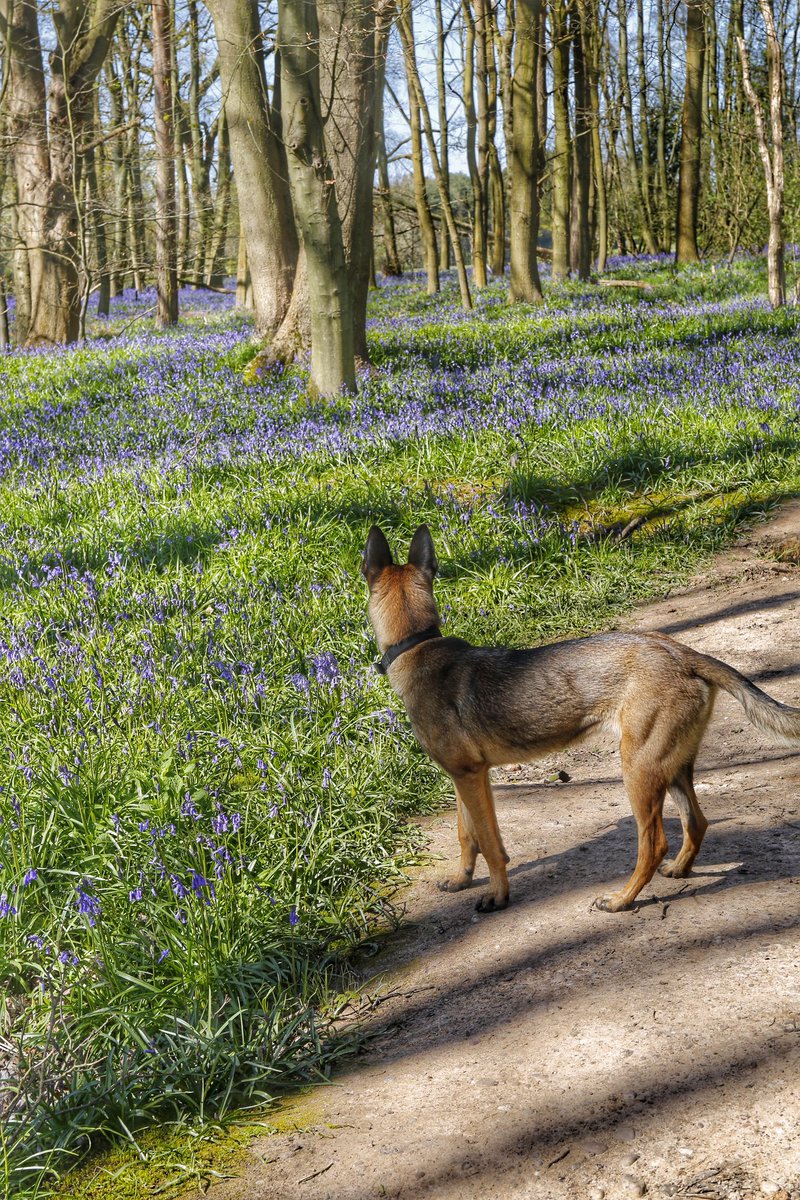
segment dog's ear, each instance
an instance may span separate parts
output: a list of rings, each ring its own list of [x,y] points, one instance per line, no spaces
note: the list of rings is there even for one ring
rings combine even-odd
[[[432,580],[438,570],[438,564],[431,534],[427,525],[422,523],[416,531],[412,539],[409,551],[409,563],[417,567]]]
[[[370,584],[384,568],[393,564],[393,557],[387,540],[380,528],[374,525],[370,529],[364,551],[362,562],[362,573]]]

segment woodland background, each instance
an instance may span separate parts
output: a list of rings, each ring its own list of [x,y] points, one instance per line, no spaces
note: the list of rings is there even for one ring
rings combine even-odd
[[[126,287],[140,291],[157,277],[159,325],[178,320],[178,284],[220,289],[235,269],[237,305],[253,307],[266,361],[287,361],[312,345],[312,385],[324,394],[355,385],[355,362],[366,357],[366,294],[376,274],[424,268],[429,292],[438,290],[440,272],[456,268],[462,304],[510,265],[512,301],[541,298],[538,259],[550,261],[554,280],[604,271],[609,252],[675,253],[678,263],[771,245],[770,296],[774,306],[784,302],[783,240],[796,238],[798,174],[798,77],[800,13],[794,0],[545,0],[399,0],[282,0],[276,5],[247,0],[60,1],[1,0],[0,175],[0,342],[31,346],[82,339],[89,299],[95,292],[100,316]]]

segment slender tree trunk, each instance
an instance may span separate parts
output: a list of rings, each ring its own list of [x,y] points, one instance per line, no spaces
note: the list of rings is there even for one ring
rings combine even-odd
[[[766,185],[769,223],[768,262],[768,287],[770,304],[775,309],[785,304],[785,277],[783,224],[784,172],[782,82],[783,70],[781,42],[777,32],[771,0],[758,0],[767,35],[768,82],[770,101],[770,120],[771,150],[768,140],[764,115],[760,99],[752,84],[745,42],[741,36],[737,40],[742,69],[743,86],[754,115],[759,151],[763,163]]]
[[[658,112],[656,136],[656,169],[659,224],[659,244],[661,250],[668,251],[672,240],[670,215],[666,141],[669,95],[667,88],[667,61],[670,54],[669,34],[665,26],[664,17],[664,8],[665,0],[655,0],[657,21],[658,65]]]
[[[508,147],[510,171],[510,263],[511,271],[510,300],[537,303],[543,299],[537,259],[537,248],[539,225],[539,176],[540,164],[537,101],[539,41],[541,34],[541,0],[517,0],[512,83],[511,141]]]
[[[321,111],[318,14],[314,0],[281,0],[279,11],[278,42],[281,71],[281,103],[294,210],[305,250],[311,322],[311,387],[318,395],[329,396],[355,389],[355,363],[350,282],[345,256],[336,185],[325,145]]]
[[[588,31],[587,43],[588,51],[588,91],[590,110],[591,138],[591,164],[593,176],[595,197],[595,211],[598,249],[597,268],[600,273],[605,271],[608,248],[608,215],[605,170],[601,144],[599,86],[600,56],[603,33],[599,26],[597,6],[594,0],[581,0],[583,28]]]
[[[649,220],[641,173],[638,165],[628,60],[628,48],[627,25],[628,16],[626,0],[619,0],[618,7],[619,35],[619,64],[621,101],[625,124],[625,136],[627,164],[631,179],[643,239],[647,253],[656,253],[657,246]],[[647,146],[642,148],[643,156],[647,154]]]
[[[410,0],[401,0],[398,13],[398,27],[405,57],[411,101],[418,105],[424,129],[428,153],[434,173],[453,250],[462,306],[467,309],[472,309],[471,296],[458,232],[448,191],[445,186],[428,107],[416,64],[412,13]]]
[[[166,328],[178,322],[177,230],[176,218],[175,153],[172,90],[172,22],[169,0],[152,0],[152,26],[156,167],[156,279],[157,301],[156,323],[159,328]]]
[[[470,6],[470,0],[463,0],[463,11],[466,30],[463,75],[463,98],[466,126],[466,156],[472,191],[472,222],[473,226],[472,249],[473,284],[478,288],[484,288],[487,282],[486,259],[486,194],[479,150],[480,134],[479,114],[476,109],[474,92],[475,78],[476,25]]]
[[[590,199],[592,174],[591,161],[591,138],[592,120],[587,55],[589,31],[584,25],[584,8],[576,2],[571,11],[573,62],[574,71],[575,153],[575,199],[576,253],[574,265],[580,280],[587,280],[590,274],[592,254],[590,216]]]
[[[702,102],[703,75],[706,46],[704,0],[686,0],[687,22],[686,47],[686,76],[681,125],[681,140],[676,229],[676,262],[680,264],[698,261],[697,228],[701,168]]]
[[[350,284],[354,349],[357,360],[367,362],[366,316],[373,235],[373,201],[376,159],[375,116],[377,81],[383,78],[383,68],[376,58],[376,36],[379,27],[388,26],[387,15],[392,3],[369,0],[316,0],[320,32],[320,73],[322,94],[325,98],[325,143],[330,159],[342,229],[342,237]]]
[[[208,0],[207,5],[214,23],[219,51],[219,67],[241,218],[244,226],[252,279],[256,332],[265,339],[276,332],[287,312],[294,285],[299,248],[289,188],[287,162],[280,131],[270,110],[263,60],[262,40],[257,0]]]
[[[127,168],[125,160],[125,136],[118,136],[111,139],[110,150],[114,190],[114,207],[111,234],[110,290],[112,299],[121,294],[124,288],[124,277],[127,264],[127,224],[126,213],[127,203],[126,190]],[[105,73],[110,105],[111,128],[118,128],[124,124],[124,113],[122,89],[115,67],[112,56],[106,65]]]
[[[409,99],[412,167],[416,208],[425,262],[428,295],[436,294],[440,290],[439,271],[439,261],[435,228],[427,193],[422,147],[422,124],[419,104],[412,98],[412,86],[409,84]]]
[[[505,210],[505,187],[496,142],[498,90],[498,75],[496,55],[496,44],[499,40],[496,24],[496,14],[491,2],[487,3],[483,0],[484,6],[485,34],[485,57],[487,77],[488,114],[487,119],[488,155],[488,207],[491,214],[491,240],[489,250],[491,270],[494,277],[502,277],[505,269],[505,243],[506,233]]]
[[[253,308],[252,285],[243,226],[240,219],[238,246],[235,308],[249,309]]]
[[[443,179],[449,195],[450,181],[449,150],[449,129],[446,97],[445,56],[447,35],[443,21],[442,0],[435,0],[436,42],[436,64],[439,134],[439,151]],[[450,263],[450,244],[446,222],[443,218],[439,233],[439,265],[441,270],[448,270]]]
[[[399,277],[403,274],[398,252],[385,138],[384,100],[385,90],[385,63],[389,29],[385,23],[379,23],[375,36],[376,60],[379,77],[376,82],[375,109],[375,120],[377,159],[377,195],[381,213],[384,256],[382,267],[384,275],[391,277]]]
[[[552,276],[555,281],[568,279],[570,271],[571,180],[572,152],[568,100],[569,78],[569,52],[570,44],[567,17],[568,10],[566,0],[551,0],[550,7],[552,40],[553,100],[555,131],[555,151],[552,167],[553,182],[552,197],[552,241],[553,245]]]
[[[229,137],[227,123],[223,112],[219,123],[218,154],[217,162],[218,176],[210,249],[206,262],[206,283],[212,287],[222,286],[227,273],[227,258],[226,251],[232,195],[232,175]]]

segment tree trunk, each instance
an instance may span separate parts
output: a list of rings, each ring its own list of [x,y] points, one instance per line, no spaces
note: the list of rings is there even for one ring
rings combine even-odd
[[[261,31],[256,0],[208,0],[207,6],[213,19],[219,51],[220,74],[241,218],[243,222],[252,279],[256,332],[265,338],[276,332],[288,309],[294,282],[299,248],[288,182],[286,155],[279,131],[272,123],[263,64]]]
[[[590,218],[590,199],[592,174],[591,159],[591,138],[592,120],[587,59],[587,49],[589,30],[584,25],[584,7],[576,2],[571,11],[574,81],[575,141],[575,201],[576,253],[574,265],[580,280],[587,280],[590,276],[592,252]]]
[[[704,0],[686,0],[687,20],[686,49],[686,76],[681,125],[681,143],[678,190],[676,236],[676,262],[680,264],[698,261],[697,228],[701,162],[702,98],[705,51],[705,27]]]
[[[438,253],[435,229],[427,194],[422,147],[422,128],[420,106],[413,98],[413,85],[409,84],[409,103],[412,169],[416,208],[425,262],[428,295],[436,294],[440,290]]]
[[[227,122],[223,111],[219,124],[217,167],[218,178],[209,253],[207,257],[205,282],[212,287],[223,286],[227,273],[227,246],[229,219],[232,197],[232,177],[230,147]]]
[[[467,309],[472,309],[471,296],[458,232],[448,191],[445,186],[428,107],[416,64],[412,14],[410,0],[401,0],[398,16],[398,28],[402,42],[412,101],[418,105],[423,124],[428,152],[434,173],[453,250],[462,306]]]
[[[436,42],[436,63],[439,133],[439,149],[443,180],[449,194],[450,182],[449,151],[449,131],[446,99],[445,54],[447,33],[444,25],[442,9],[442,0],[435,0]],[[439,266],[441,270],[448,270],[450,263],[450,245],[446,221],[442,219],[439,235]]]
[[[474,91],[476,28],[470,6],[470,0],[462,0],[466,32],[463,74],[463,98],[466,126],[466,155],[472,190],[472,222],[473,226],[472,249],[473,285],[478,288],[484,288],[487,282],[486,259],[486,197],[480,159],[477,147],[480,139],[478,114],[475,107]]]
[[[488,91],[488,132],[489,206],[491,214],[491,235],[490,256],[491,270],[494,277],[502,277],[505,269],[505,244],[506,236],[505,189],[502,170],[496,144],[498,85],[498,76],[495,46],[499,39],[495,21],[496,14],[492,5],[488,3],[485,7],[486,35],[486,56]]]
[[[605,271],[608,248],[608,216],[605,165],[603,159],[600,131],[599,73],[603,32],[598,26],[597,4],[593,0],[581,0],[583,29],[588,30],[587,49],[588,87],[591,129],[591,160],[595,197],[595,212],[598,249],[597,268],[601,274]]]
[[[380,28],[376,32],[376,58],[381,65],[380,78],[376,85],[376,108],[375,123],[377,146],[377,193],[381,211],[384,258],[382,269],[385,276],[398,277],[403,275],[397,245],[385,140],[384,102],[385,80],[384,65],[388,32]]]
[[[310,305],[311,333],[311,389],[319,395],[328,396],[355,390],[355,365],[350,281],[345,256],[335,180],[327,153],[322,125],[319,59],[319,28],[315,0],[280,0],[278,38],[281,72],[281,100],[289,175],[296,218],[305,251]]]
[[[159,328],[166,328],[178,322],[177,226],[176,220],[175,155],[172,91],[172,22],[169,0],[152,0],[152,29],[156,172],[155,198],[156,202],[156,279],[157,301],[156,323]]]
[[[538,41],[541,34],[541,0],[517,0],[512,83],[511,131],[512,139],[508,148],[510,173],[510,265],[511,271],[510,298],[512,302],[538,303],[543,299],[537,259],[537,248],[539,225],[539,133],[537,107]]]
[[[343,246],[350,284],[354,350],[357,360],[367,361],[366,316],[373,235],[373,195],[376,159],[375,116],[377,79],[383,80],[383,70],[376,58],[376,49],[386,44],[375,42],[379,24],[388,28],[386,0],[316,0],[320,37],[320,85],[327,116],[324,123],[325,148],[330,160],[341,224]]]
[[[571,162],[572,156],[568,100],[569,78],[569,34],[567,26],[567,0],[551,0],[550,11],[551,19],[553,78],[553,100],[555,131],[555,151],[552,166],[553,185],[552,192],[552,277],[555,282],[568,279],[570,271]]]
[[[619,33],[619,55],[620,87],[622,108],[625,119],[625,133],[626,153],[642,235],[647,253],[656,253],[657,247],[649,219],[647,202],[643,188],[642,174],[639,169],[635,139],[634,121],[628,61],[627,21],[628,17],[626,0],[619,0],[618,9]],[[642,155],[647,154],[648,149],[645,145],[642,149]]]
[[[243,227],[240,219],[238,246],[235,308],[249,309],[253,307],[252,288],[246,245]]]
[[[28,344],[51,344],[75,341],[80,332],[83,259],[82,231],[78,210],[81,194],[79,148],[92,111],[92,87],[108,50],[118,11],[112,0],[76,3],[57,12],[55,45],[49,56],[49,69],[46,83],[35,0],[0,0],[0,34],[7,50],[9,119],[18,194],[17,233],[26,258],[30,285],[30,317],[26,340]]]
[[[737,38],[745,92],[753,110],[760,156],[763,164],[766,184],[769,223],[768,262],[768,287],[770,303],[774,310],[785,304],[785,277],[783,224],[784,168],[782,94],[782,55],[781,42],[777,33],[771,0],[758,0],[767,35],[768,82],[770,99],[770,116],[771,152],[768,142],[766,127],[761,102],[752,84],[745,43],[742,37]]]

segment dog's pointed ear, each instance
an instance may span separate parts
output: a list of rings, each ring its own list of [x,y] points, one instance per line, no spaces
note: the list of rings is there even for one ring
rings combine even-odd
[[[370,584],[384,568],[393,564],[393,557],[387,540],[380,528],[374,525],[370,529],[364,551],[362,562],[362,573]]]
[[[431,534],[427,525],[422,523],[416,531],[412,539],[409,551],[409,564],[414,565],[432,580],[438,570],[438,564]]]

